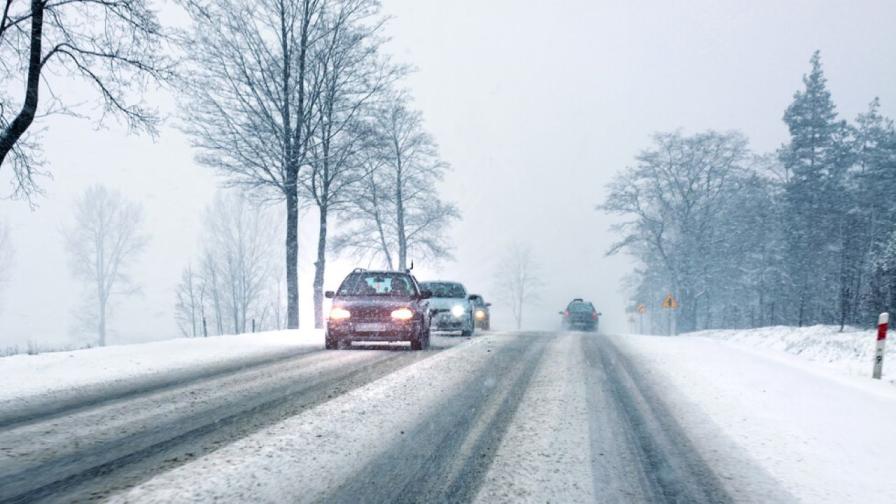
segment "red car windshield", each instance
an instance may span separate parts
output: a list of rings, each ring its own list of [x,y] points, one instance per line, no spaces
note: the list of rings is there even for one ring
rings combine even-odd
[[[418,295],[417,289],[412,279],[407,275],[395,273],[355,273],[346,278],[337,292],[337,296],[381,296],[404,297],[413,297]]]

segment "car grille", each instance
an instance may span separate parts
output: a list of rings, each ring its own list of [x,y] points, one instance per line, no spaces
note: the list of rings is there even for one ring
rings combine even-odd
[[[368,309],[355,309],[351,311],[352,317],[351,315],[352,321],[359,322],[392,322],[391,315],[392,309],[370,308]]]

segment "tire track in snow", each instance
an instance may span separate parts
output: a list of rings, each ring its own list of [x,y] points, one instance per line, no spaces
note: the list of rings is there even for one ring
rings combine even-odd
[[[420,421],[417,426],[370,463],[361,468],[341,486],[321,501],[355,503],[363,495],[363,502],[468,502],[474,498],[536,370],[546,347],[553,339],[544,335],[519,334],[515,341],[500,348],[488,365],[480,368],[457,393],[444,399],[439,410]]]
[[[295,359],[320,350],[312,347],[300,347],[285,354],[259,356],[236,362],[228,362],[196,371],[190,370],[180,370],[162,375],[125,380],[121,383],[112,382],[93,386],[88,390],[76,390],[55,392],[48,398],[36,398],[35,403],[25,408],[17,408],[10,413],[0,412],[0,429],[13,429],[29,423],[75,414],[79,412],[147,394],[180,388],[198,382],[263,368]]]
[[[627,502],[726,503],[732,501],[716,475],[706,463],[675,420],[662,403],[632,371],[631,366],[605,336],[582,337],[582,349],[589,367],[586,377],[589,391],[587,397],[591,416],[590,429],[594,493],[602,502]]]
[[[224,380],[229,383],[218,392],[225,395],[244,374],[249,385],[254,379],[260,382],[251,391],[233,391],[240,401],[226,400],[183,416],[176,416],[120,436],[115,436],[82,450],[78,449],[30,466],[24,465],[14,472],[0,473],[0,503],[58,500],[96,499],[141,483],[156,474],[180,465],[287,417],[316,406],[429,356],[432,352],[362,352],[317,352],[289,361],[187,386],[151,394],[166,399],[196,402],[197,398],[189,396],[192,388]],[[146,408],[136,399],[119,401],[121,407]],[[13,458],[10,463],[0,465],[0,472],[17,465]],[[2,436],[16,436],[15,428]],[[293,366],[297,369],[292,373],[282,371]],[[313,361],[303,367],[305,360]],[[321,368],[329,360],[332,364]],[[29,424],[30,428],[42,426]]]

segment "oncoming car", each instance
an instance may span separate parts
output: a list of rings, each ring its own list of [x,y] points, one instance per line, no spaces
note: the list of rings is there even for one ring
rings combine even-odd
[[[471,302],[467,296],[467,291],[461,283],[445,281],[430,281],[421,283],[422,288],[430,292],[432,297],[428,302],[431,316],[431,327],[433,331],[455,332],[459,331],[464,337],[473,335],[475,328]]]
[[[328,291],[325,296],[333,300],[327,322],[325,345],[327,349],[339,349],[350,345],[352,341],[367,342],[409,342],[413,351],[428,348],[430,340],[430,318],[425,301],[431,294],[421,289],[412,274],[392,271],[368,271],[357,268],[345,278],[336,292]]]
[[[472,306],[474,320],[474,324],[477,329],[488,330],[490,329],[490,309],[491,303],[486,303],[481,295],[476,294],[472,294],[468,297]]]

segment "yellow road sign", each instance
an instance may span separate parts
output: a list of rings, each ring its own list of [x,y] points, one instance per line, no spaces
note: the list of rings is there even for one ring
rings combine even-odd
[[[638,304],[636,309],[639,314],[643,314],[646,313],[647,309],[646,305],[642,304]]]
[[[661,304],[661,307],[665,309],[677,309],[679,305],[675,298],[674,298],[670,292],[664,299]]]

